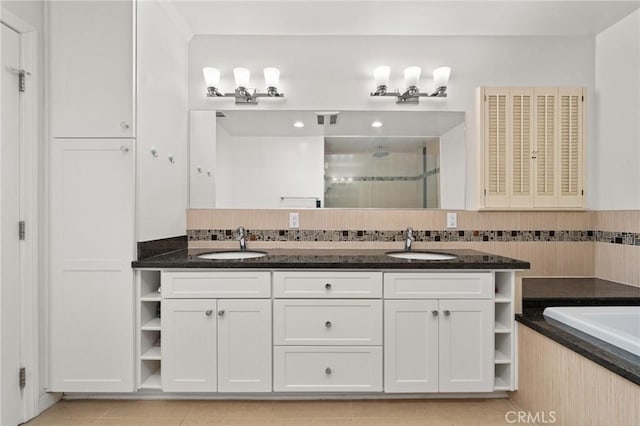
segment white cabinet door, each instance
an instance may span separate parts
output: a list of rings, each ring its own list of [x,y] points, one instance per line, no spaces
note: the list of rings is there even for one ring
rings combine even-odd
[[[134,385],[134,283],[131,265],[134,255],[134,145],[132,140],[80,140],[56,140],[52,141],[51,183],[51,349],[51,391],[86,392],[131,392]]]
[[[53,137],[134,137],[134,2],[130,0],[112,1],[54,1],[48,3],[49,10],[51,105],[51,131]]]
[[[218,303],[218,391],[223,392],[270,392],[272,387],[271,300],[248,300],[220,299]]]
[[[493,300],[439,300],[439,307],[439,392],[489,392],[493,390],[494,344],[493,324],[494,320]]]
[[[163,299],[162,307],[162,390],[169,392],[215,392],[217,388],[217,361],[216,338],[217,331],[216,322],[216,299],[183,299]]]
[[[384,374],[385,392],[395,393],[404,392],[438,392],[438,300],[386,300],[384,306],[385,310],[384,341]]]

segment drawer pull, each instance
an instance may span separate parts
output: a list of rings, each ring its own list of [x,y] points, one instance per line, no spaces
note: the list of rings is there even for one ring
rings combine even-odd
[[[434,317],[437,317],[438,315],[438,311],[436,310],[432,310],[431,312]]]
[[[325,327],[328,328],[330,328],[332,325],[331,321],[326,321],[325,323]]]
[[[213,310],[209,309],[210,310],[206,310],[205,313],[206,316],[211,316],[213,312]]]
[[[448,310],[444,310],[443,312],[446,317],[450,316],[451,312]]]
[[[226,310],[222,310],[218,311],[218,316],[222,317],[223,315],[224,317],[225,311]]]
[[[331,283],[326,283],[325,285],[325,289],[330,290],[331,290],[332,286]]]
[[[330,368],[326,368],[325,370],[325,374],[327,375],[331,375],[332,373],[332,369]]]

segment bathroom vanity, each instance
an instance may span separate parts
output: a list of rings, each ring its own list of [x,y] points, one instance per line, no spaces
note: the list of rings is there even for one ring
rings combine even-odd
[[[529,263],[469,250],[449,250],[455,259],[435,261],[395,259],[378,250],[271,250],[265,257],[242,260],[205,260],[198,257],[203,251],[184,250],[135,262],[138,287],[137,389],[155,389],[168,392],[288,394],[293,393],[364,393],[379,394],[490,393],[517,389],[516,339],[514,323],[515,271],[529,268]]]

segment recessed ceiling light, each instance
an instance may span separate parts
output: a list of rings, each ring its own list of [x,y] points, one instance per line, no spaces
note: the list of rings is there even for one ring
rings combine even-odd
[[[297,128],[301,128],[304,127],[304,123],[301,121],[297,121],[292,125]]]
[[[383,123],[379,121],[376,121],[372,122],[371,126],[375,128],[378,128],[383,126]]]

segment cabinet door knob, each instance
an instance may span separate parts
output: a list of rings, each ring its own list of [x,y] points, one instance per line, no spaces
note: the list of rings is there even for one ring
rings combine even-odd
[[[448,310],[444,310],[443,312],[445,316],[448,316],[446,317],[450,316],[451,312]]]
[[[332,325],[331,321],[326,321],[325,323],[325,327],[328,328],[330,328]]]
[[[325,285],[325,289],[330,290],[332,287],[331,283],[326,283]]]
[[[436,310],[432,310],[431,312],[434,317],[437,317],[438,315],[438,311]]]
[[[327,375],[331,375],[332,373],[332,369],[330,368],[326,368],[325,370],[325,374]]]
[[[120,148],[120,149],[123,153],[127,153],[129,152],[129,148],[125,145],[121,145]]]
[[[209,309],[210,310],[206,310],[205,313],[206,316],[211,316],[213,312],[213,310]]]
[[[129,129],[130,127],[130,125],[125,121],[121,121],[120,124],[121,128],[125,129]]]
[[[218,316],[222,317],[223,315],[224,317],[225,311],[226,310],[219,310],[218,312]]]

